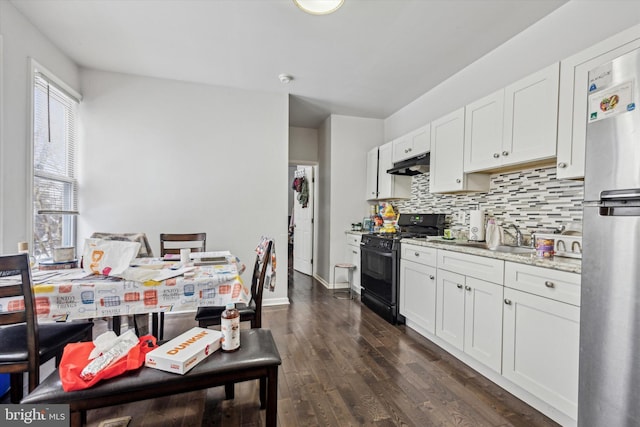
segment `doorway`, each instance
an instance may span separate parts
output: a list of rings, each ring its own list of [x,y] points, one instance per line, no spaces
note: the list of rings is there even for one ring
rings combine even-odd
[[[289,165],[289,177],[291,182],[289,200],[289,264],[294,270],[306,275],[313,276],[315,272],[313,261],[314,257],[315,237],[315,219],[316,206],[315,199],[317,178],[317,165]]]

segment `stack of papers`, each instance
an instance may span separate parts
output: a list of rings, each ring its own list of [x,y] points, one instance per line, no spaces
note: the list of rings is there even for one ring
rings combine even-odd
[[[205,265],[226,264],[230,262],[231,253],[228,251],[213,251],[211,252],[194,252],[190,254],[190,259],[193,260],[195,265]]]

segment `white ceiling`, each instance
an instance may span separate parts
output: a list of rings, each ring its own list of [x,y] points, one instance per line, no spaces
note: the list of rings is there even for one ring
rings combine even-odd
[[[346,0],[342,8],[332,15],[316,16],[305,14],[289,0],[12,0],[13,5],[62,50],[81,66],[94,69],[248,89],[291,93],[290,125],[315,128],[331,113],[378,118],[385,118],[562,5],[567,0]],[[295,79],[285,86],[277,79],[280,73],[291,74]]]

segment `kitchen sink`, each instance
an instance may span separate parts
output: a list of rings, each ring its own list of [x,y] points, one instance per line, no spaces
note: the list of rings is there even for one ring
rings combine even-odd
[[[490,248],[490,250],[498,252],[516,254],[533,254],[535,250],[532,248],[525,247],[519,246],[515,246],[501,245],[494,248]]]
[[[484,249],[488,249],[488,247],[486,243],[482,242],[465,242],[458,244],[461,246],[479,248]]]
[[[453,246],[468,247],[491,250],[497,252],[515,254],[534,254],[534,249],[532,248],[519,246],[501,245],[494,248],[489,248],[485,242],[457,241],[438,240],[438,243],[442,243],[449,244]]]

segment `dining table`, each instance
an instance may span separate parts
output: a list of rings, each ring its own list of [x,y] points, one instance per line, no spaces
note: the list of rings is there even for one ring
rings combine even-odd
[[[159,312],[195,312],[199,306],[223,306],[229,303],[249,303],[251,295],[240,276],[246,267],[234,256],[228,256],[226,262],[209,265],[181,265],[161,259],[135,259],[127,274],[117,277],[93,274],[80,268],[63,270],[32,270],[32,283],[36,310],[39,322],[61,322],[82,319],[111,318],[119,329],[119,319],[123,316]],[[0,312],[11,312],[25,307],[22,297],[0,298]],[[18,279],[10,276],[0,278],[0,287]]]

